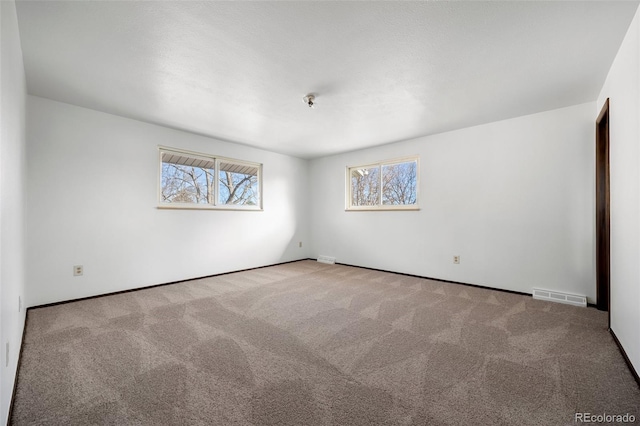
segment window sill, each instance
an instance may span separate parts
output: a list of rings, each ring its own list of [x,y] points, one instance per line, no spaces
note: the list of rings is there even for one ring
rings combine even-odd
[[[358,211],[418,211],[421,209],[417,206],[413,206],[409,207],[403,206],[402,207],[396,206],[397,207],[390,206],[378,207],[368,206],[366,207],[353,207],[345,208],[345,211],[349,212]]]
[[[233,211],[264,211],[263,208],[255,206],[221,206],[199,205],[177,204],[161,204],[157,206],[158,209],[175,210],[202,210]]]

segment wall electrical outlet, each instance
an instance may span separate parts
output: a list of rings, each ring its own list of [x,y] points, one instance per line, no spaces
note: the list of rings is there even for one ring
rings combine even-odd
[[[460,256],[456,255],[457,256],[453,256],[453,263],[456,264],[460,264]]]
[[[81,265],[75,265],[73,268],[73,275],[76,276],[82,276],[83,274],[83,266]]]

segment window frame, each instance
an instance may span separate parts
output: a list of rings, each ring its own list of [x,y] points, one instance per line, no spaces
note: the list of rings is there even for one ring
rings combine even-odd
[[[260,211],[263,211],[263,181],[262,174],[263,164],[259,163],[242,160],[176,148],[163,146],[158,146],[157,208],[162,209],[212,210]],[[214,161],[214,179],[213,186],[214,190],[213,197],[214,202],[210,204],[182,203],[167,203],[162,201],[162,176],[163,154],[168,153]],[[220,182],[219,175],[221,163],[225,163],[236,164],[241,166],[254,167],[257,169],[258,197],[258,203],[255,205],[239,204],[222,204],[219,202]]]
[[[403,157],[379,161],[366,164],[362,164],[350,166],[346,166],[345,177],[346,190],[345,193],[345,211],[413,211],[420,210],[419,201],[420,164],[418,155]],[[385,166],[390,166],[403,163],[416,162],[416,204],[391,205],[389,204],[385,205],[382,201],[383,197],[383,190],[382,183],[383,177],[382,168]],[[351,179],[352,171],[358,169],[367,169],[370,168],[379,168],[379,183],[380,193],[378,197],[378,204],[374,205],[360,206],[356,206],[352,205],[353,196],[352,191],[352,184]]]

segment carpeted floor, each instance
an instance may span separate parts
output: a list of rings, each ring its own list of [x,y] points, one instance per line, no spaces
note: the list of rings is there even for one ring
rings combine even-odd
[[[127,425],[570,425],[576,412],[619,414],[630,413],[639,418],[640,391],[606,328],[606,312],[534,300],[530,297],[352,267],[302,261],[271,267],[30,310],[11,424],[82,425],[96,424]]]

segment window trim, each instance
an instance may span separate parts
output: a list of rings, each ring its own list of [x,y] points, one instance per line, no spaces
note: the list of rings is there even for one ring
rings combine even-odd
[[[157,209],[164,209],[203,210],[220,210],[243,211],[264,211],[263,206],[263,185],[262,172],[263,164],[226,157],[159,145],[158,148],[158,166],[157,189]],[[177,203],[162,203],[162,159],[163,153],[171,153],[208,160],[214,161],[214,182],[213,187],[215,188],[213,204]],[[258,193],[259,201],[257,205],[229,204],[219,204],[219,177],[220,163],[230,163],[257,168],[258,188]]]
[[[345,175],[345,182],[346,186],[345,195],[345,211],[415,211],[420,210],[419,203],[420,164],[418,155],[402,157],[363,164],[346,166]],[[386,205],[382,204],[382,167],[402,163],[415,162],[416,164],[416,204],[394,205]],[[380,185],[379,204],[372,206],[354,206],[351,204],[352,200],[352,191],[351,176],[352,170],[357,169],[374,168],[377,167],[380,169]]]

